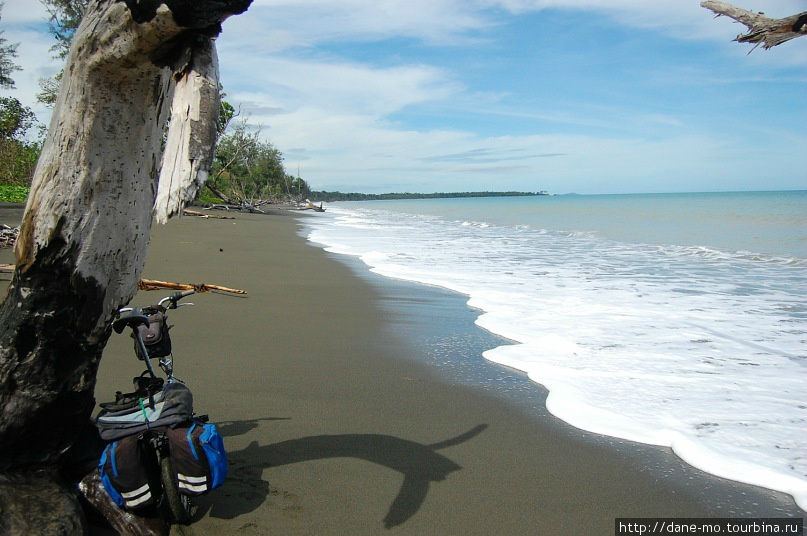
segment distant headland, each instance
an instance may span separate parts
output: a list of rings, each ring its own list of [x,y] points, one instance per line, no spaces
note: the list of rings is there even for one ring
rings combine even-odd
[[[549,195],[546,191],[530,192],[519,192],[515,191],[499,192],[468,192],[414,193],[390,193],[378,194],[313,191],[310,196],[318,201],[332,202],[333,201],[355,201],[378,200],[423,199],[465,198],[484,197],[508,197],[541,196]]]

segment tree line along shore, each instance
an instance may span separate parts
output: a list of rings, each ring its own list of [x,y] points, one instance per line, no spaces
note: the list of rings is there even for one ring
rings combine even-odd
[[[313,191],[310,196],[318,201],[333,202],[331,201],[338,201],[394,200],[411,199],[437,199],[460,198],[508,197],[544,196],[549,195],[546,191],[528,192],[511,191],[463,192],[416,193],[388,193],[378,194],[356,193],[344,193],[336,191],[331,192],[327,191]]]
[[[306,194],[314,202],[355,201],[382,200],[429,199],[472,198],[503,197],[520,197],[543,196],[552,195],[545,191],[528,192],[514,191],[449,192],[427,193],[391,193],[373,194],[354,192],[347,193],[336,191],[314,191],[306,190]],[[0,185],[0,202],[25,203],[29,189],[25,186]],[[207,195],[201,195],[196,204],[202,205],[220,203],[220,199]]]

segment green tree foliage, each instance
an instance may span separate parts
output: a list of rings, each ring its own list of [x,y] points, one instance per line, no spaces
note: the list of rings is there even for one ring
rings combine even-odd
[[[14,59],[17,55],[17,48],[18,44],[8,44],[6,39],[2,36],[3,32],[0,29],[0,87],[10,89],[14,89],[14,82],[11,76],[14,71],[20,70],[20,67],[15,63]],[[0,11],[1,13],[4,4],[0,3]],[[0,12],[0,20],[3,17]]]
[[[36,117],[30,108],[23,106],[21,102],[15,98],[9,97],[0,97],[0,185],[25,186],[30,184],[34,169],[40,150],[40,143],[27,141],[25,137],[31,127],[37,124]],[[8,44],[0,30],[0,87],[9,89],[14,88],[14,82],[11,76],[13,72],[21,69],[14,61],[17,54],[17,44]],[[4,4],[0,3],[0,12]]]
[[[41,91],[36,96],[37,100],[51,108],[55,103],[58,93],[63,73],[63,71],[59,71],[55,76],[47,78],[40,78],[38,82]]]
[[[74,35],[80,23],[89,0],[39,0],[47,9],[50,16],[49,25],[49,30],[56,40],[55,44],[50,48],[57,59],[65,59]],[[40,91],[37,95],[37,100],[51,107],[55,102],[62,76],[61,71],[53,77],[39,79]]]
[[[25,186],[30,184],[36,162],[41,149],[41,141],[30,142],[26,139],[26,135],[37,123],[36,117],[30,108],[23,106],[17,98],[7,97],[0,97],[0,184],[20,186]]]
[[[239,204],[253,204],[258,201],[273,200],[288,198],[300,198],[309,194],[310,190],[304,180],[287,173],[283,165],[283,154],[270,143],[260,140],[260,130],[250,129],[244,119],[220,138],[216,150],[212,178],[209,185]]]
[[[234,107],[228,102],[223,99],[224,94],[222,91],[219,96],[222,97],[220,101],[220,108],[219,117],[217,123],[217,137],[221,137],[227,129],[232,119],[238,115]]]
[[[0,184],[0,202],[7,203],[23,203],[26,201],[30,188],[25,186],[9,185]]]
[[[37,123],[36,117],[30,108],[23,106],[17,98],[7,97],[0,97],[0,137],[20,140],[26,135],[29,129]]]
[[[74,35],[80,23],[89,0],[40,0],[42,4],[46,7],[50,16],[49,26],[49,30],[56,40],[56,44],[52,46],[51,51],[55,53],[55,57],[62,59],[66,57],[68,51]]]

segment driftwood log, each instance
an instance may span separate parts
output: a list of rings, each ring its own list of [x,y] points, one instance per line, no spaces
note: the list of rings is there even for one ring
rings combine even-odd
[[[161,281],[148,279],[140,279],[138,283],[138,289],[147,291],[164,289],[183,290],[194,290],[199,293],[210,292],[220,292],[241,295],[248,295],[247,290],[235,289],[219,285],[202,283],[200,284],[178,283]],[[14,273],[15,266],[11,264],[6,264],[0,263],[0,273]]]
[[[755,13],[718,0],[707,0],[700,3],[701,6],[713,12],[718,16],[725,16],[743,24],[748,28],[747,33],[736,36],[735,41],[742,43],[756,43],[755,47],[761,45],[765,50],[790,40],[807,34],[807,11],[781,19],[774,19],[767,17],[762,13]]]
[[[325,210],[323,207],[323,205],[321,201],[319,206],[315,205],[310,199],[306,199],[306,204],[299,209],[302,210],[313,210],[317,212],[324,212]]]
[[[115,504],[103,488],[100,477],[97,471],[92,471],[79,482],[78,488],[84,499],[120,536],[168,536],[170,528],[166,522],[159,518],[146,518],[124,511]]]
[[[230,216],[217,215],[209,214],[198,211],[186,209],[183,211],[183,215],[193,216],[198,217],[205,219],[236,219]]]
[[[217,62],[213,38],[221,31],[221,20],[245,11],[252,0],[173,0],[151,1],[89,0],[81,23],[73,38],[51,122],[34,174],[15,249],[15,269],[0,311],[0,508],[30,513],[25,526],[14,526],[2,514],[5,534],[68,534],[85,523],[76,510],[59,505],[76,505],[76,479],[63,477],[70,464],[64,454],[78,441],[93,410],[96,375],[115,311],[132,299],[144,266],[152,221],[162,222],[178,212],[192,198],[209,172],[219,110]],[[32,482],[30,494],[15,493],[21,482]],[[36,486],[33,474],[41,475],[54,485]],[[170,117],[167,138],[163,130]]]
[[[244,295],[248,294],[246,290],[235,289],[212,284],[194,284],[167,282],[163,281],[145,279],[141,279],[138,284],[138,289],[148,291],[162,289],[187,290],[194,290],[201,293],[213,291]]]
[[[13,247],[15,245],[19,232],[19,228],[13,228],[8,226],[4,224],[0,224],[0,249],[5,248]]]

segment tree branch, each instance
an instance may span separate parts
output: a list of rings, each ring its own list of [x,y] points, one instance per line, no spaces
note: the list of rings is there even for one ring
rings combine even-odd
[[[213,194],[226,203],[231,204],[235,204],[235,202],[219,190],[212,185],[211,181],[209,181],[204,184]]]
[[[734,40],[741,43],[756,43],[755,48],[761,44],[763,48],[768,49],[790,40],[807,34],[807,11],[789,17],[778,19],[772,19],[761,13],[755,13],[718,0],[705,0],[699,5],[713,12],[718,16],[726,16],[745,25],[748,29],[747,33],[738,35]]]

